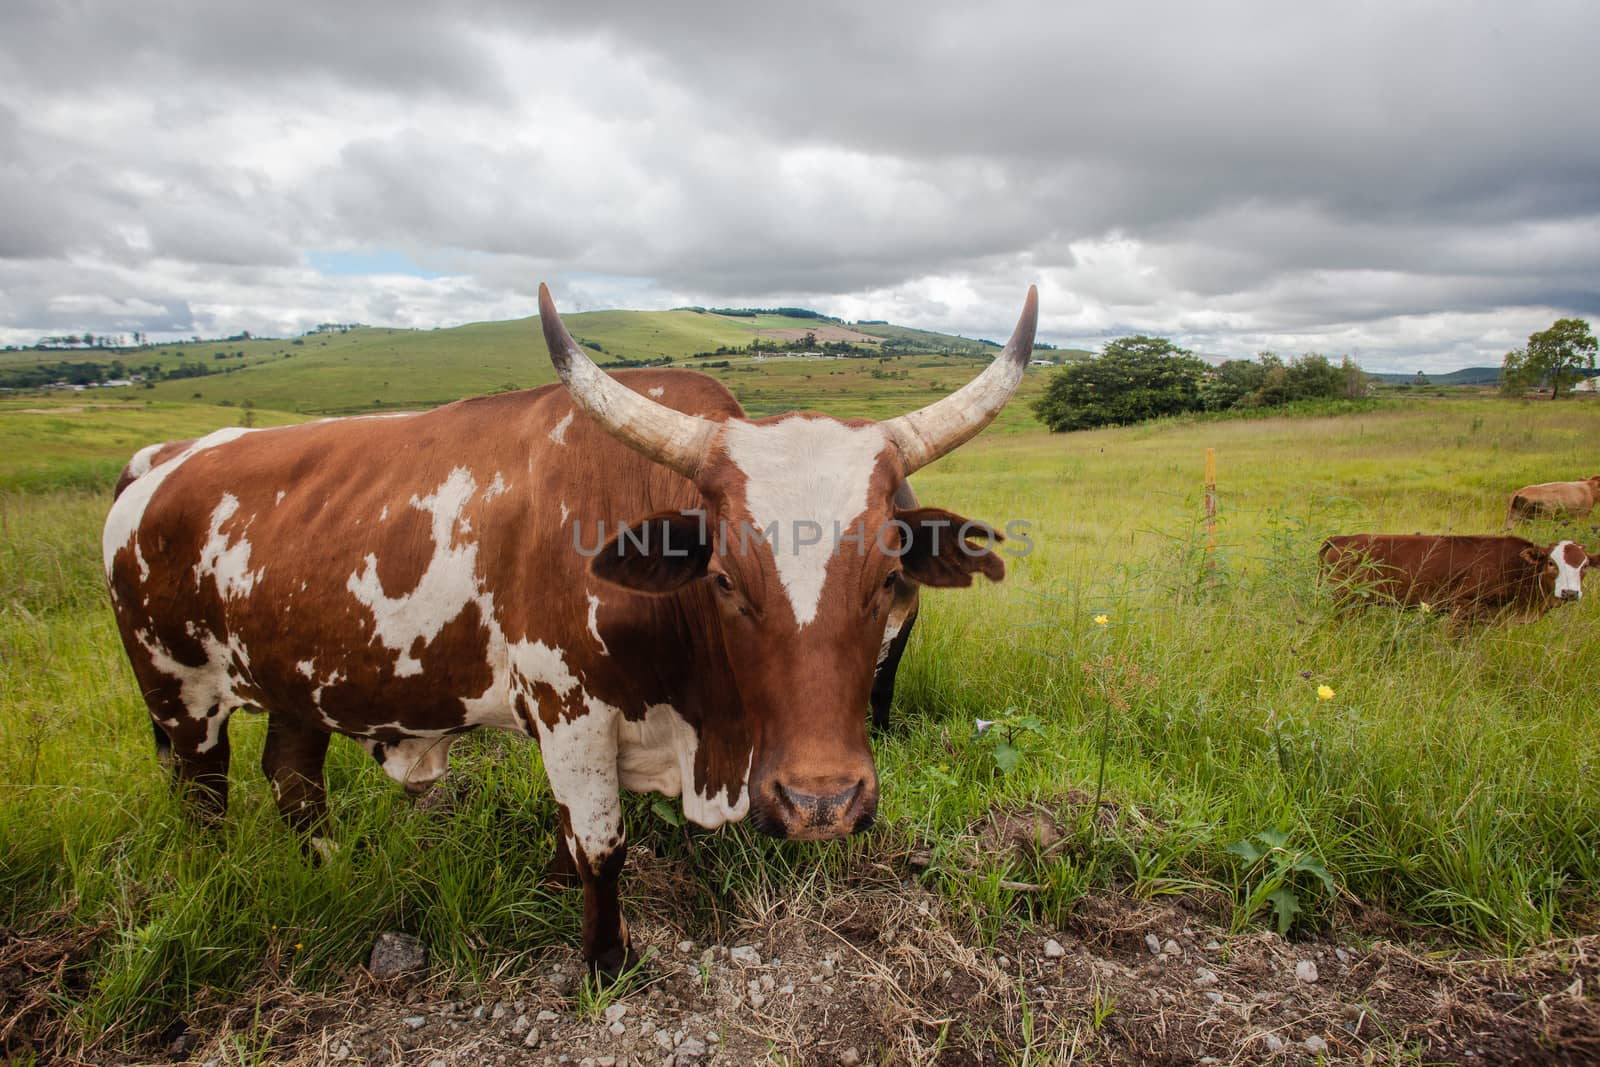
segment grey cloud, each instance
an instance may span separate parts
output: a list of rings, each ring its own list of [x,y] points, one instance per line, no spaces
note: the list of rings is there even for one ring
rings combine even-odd
[[[1044,280],[1046,337],[1094,337],[1121,328],[1180,333],[1207,352],[1336,343],[1451,359],[1494,351],[1532,317],[1596,310],[1600,291],[1600,68],[1588,56],[1600,14],[1580,0],[1439,8],[1364,3],[1323,10],[1279,4],[965,5],[894,2],[848,5],[468,3],[151,2],[104,8],[19,0],[0,13],[0,198],[0,268],[22,270],[0,304],[7,337],[74,314],[175,322],[191,309],[194,330],[361,315],[397,322],[520,309],[539,277],[588,302],[806,302],[972,334],[1003,335],[1022,284]],[[302,256],[323,249],[393,249],[461,276],[411,289],[358,279],[307,279]]]

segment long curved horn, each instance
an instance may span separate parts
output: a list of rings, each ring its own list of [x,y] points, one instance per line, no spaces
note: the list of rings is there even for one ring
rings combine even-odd
[[[651,459],[693,480],[706,460],[718,423],[661,405],[622,385],[595,365],[566,330],[557,313],[547,285],[540,284],[539,295],[540,319],[551,360],[576,405],[611,435]]]
[[[1023,376],[1032,350],[1037,320],[1037,289],[1030,285],[1020,318],[1008,343],[988,368],[961,389],[919,410],[880,423],[900,451],[908,474],[938,459],[973,437],[991,422],[1012,395]]]

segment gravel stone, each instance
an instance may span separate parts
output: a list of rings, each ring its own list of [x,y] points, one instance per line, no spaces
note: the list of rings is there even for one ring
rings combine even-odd
[[[518,1016],[513,1022],[511,1026],[512,1032],[520,1034],[527,1030],[530,1024],[527,1016],[524,1014]]]
[[[1302,1043],[1303,1047],[1309,1052],[1315,1054],[1319,1054],[1327,1051],[1328,1046],[1326,1041],[1322,1037],[1315,1035],[1306,1038]]]
[[[1044,944],[1042,948],[1042,955],[1046,958],[1054,959],[1064,957],[1065,953],[1064,947],[1057,941],[1053,939],[1049,939]]]
[[[689,954],[693,952],[695,944],[692,940],[683,940],[677,943],[677,949],[680,953]]]
[[[753,946],[746,945],[733,948],[729,954],[733,961],[743,966],[758,966],[762,963],[759,951]]]
[[[1195,985],[1202,987],[1215,986],[1218,982],[1218,976],[1212,971],[1205,968],[1196,968]]]
[[[1295,966],[1295,978],[1302,983],[1316,983],[1319,978],[1318,968],[1313,960],[1299,960]]]
[[[1281,1051],[1284,1047],[1284,1043],[1282,1039],[1275,1034],[1267,1034],[1264,1038],[1264,1044],[1268,1051],[1275,1053]]]
[[[1161,951],[1161,941],[1154,933],[1146,934],[1145,941],[1147,948],[1151,955],[1159,955]]]
[[[678,1064],[691,1063],[704,1058],[707,1053],[707,1044],[702,1040],[693,1036],[684,1038],[673,1050],[674,1059]]]
[[[539,1028],[535,1027],[528,1030],[523,1042],[526,1047],[531,1048],[537,1048],[542,1041],[542,1033]]]
[[[1181,947],[1174,939],[1169,939],[1162,945],[1162,952],[1168,955],[1175,956],[1182,956],[1182,951]]]
[[[604,1020],[608,1023],[615,1023],[626,1016],[628,1009],[626,1005],[621,1003],[613,1003],[605,1008],[603,1014]]]
[[[423,970],[427,967],[427,949],[420,939],[398,931],[385,931],[377,937],[370,954],[368,968],[375,978],[390,979]]]
[[[538,1012],[536,1018],[537,1021],[546,1023],[557,1022],[560,1018],[559,1014],[549,1009],[545,1009]]]
[[[427,1020],[425,1016],[415,1016],[405,1017],[402,1021],[404,1025],[410,1029],[415,1030],[420,1029],[427,1024]]]
[[[852,1046],[846,1048],[839,1053],[837,1060],[841,1067],[855,1067],[861,1062],[861,1057],[859,1052],[856,1047]]]

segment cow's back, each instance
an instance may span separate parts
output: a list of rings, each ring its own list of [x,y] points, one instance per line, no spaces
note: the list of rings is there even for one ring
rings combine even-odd
[[[291,709],[341,731],[444,732],[479,725],[515,726],[501,705],[507,648],[519,642],[565,648],[575,674],[603,647],[582,610],[587,570],[575,549],[574,522],[594,531],[691,498],[688,483],[622,445],[575,411],[564,387],[547,387],[458,402],[421,414],[360,417],[257,430],[232,429],[155,449],[148,470],[131,469],[107,519],[103,556],[121,629],[142,686],[165,686],[196,716],[222,705]],[[619,376],[633,388],[695,413],[716,417],[739,410],[731,395],[711,378],[679,371],[641,371]]]

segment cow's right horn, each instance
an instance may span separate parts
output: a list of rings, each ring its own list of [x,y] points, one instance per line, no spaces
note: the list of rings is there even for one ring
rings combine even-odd
[[[661,405],[619,383],[593,363],[567,331],[557,313],[547,285],[541,283],[539,291],[540,319],[552,362],[575,403],[612,436],[654,460],[694,481],[708,455],[719,424]]]
[[[1022,379],[1032,350],[1037,320],[1037,289],[1030,285],[1023,309],[1010,340],[987,369],[961,389],[919,410],[885,421],[881,425],[899,450],[908,474],[938,459],[974,436],[990,423],[1009,399]]]

